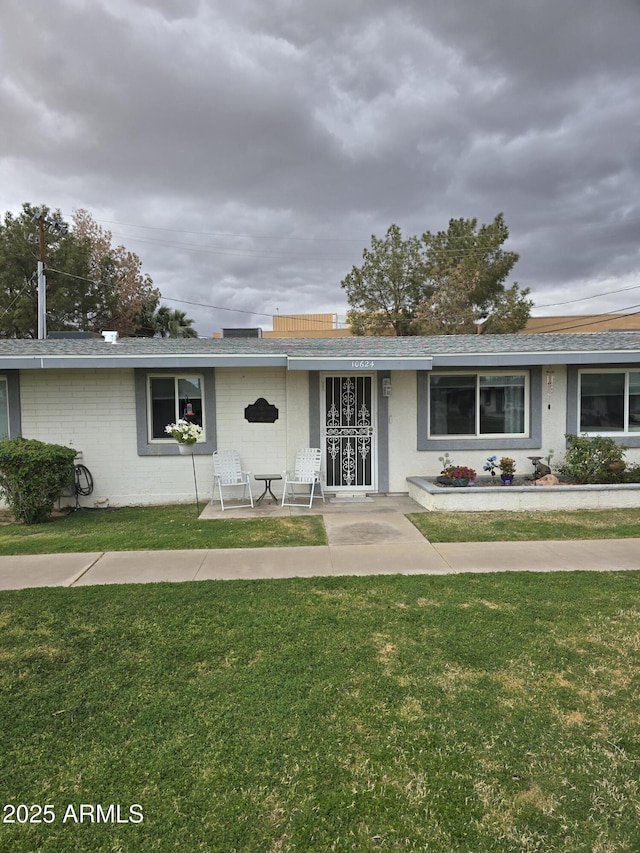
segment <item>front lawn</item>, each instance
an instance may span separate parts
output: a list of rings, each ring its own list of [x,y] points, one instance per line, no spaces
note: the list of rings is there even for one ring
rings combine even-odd
[[[438,853],[637,851],[640,846],[640,768],[639,572],[338,578],[160,584],[0,592],[0,718],[3,722],[0,783],[4,805],[48,805],[48,822],[0,824],[0,849],[14,852],[205,851],[209,853],[419,851]],[[3,815],[31,819],[36,811],[6,808]]]
[[[0,526],[0,555],[133,550],[202,549],[246,547],[250,548],[326,544],[326,536],[321,516],[301,516],[297,517],[241,519],[231,517],[218,520],[198,521],[195,506],[183,505],[128,507],[105,510],[86,510],[55,516],[45,523],[33,525],[7,523]]]
[[[603,510],[512,512],[501,511],[481,512],[437,512],[417,513],[407,516],[430,542],[517,541],[540,541],[574,539],[640,538],[640,509],[619,509],[614,510]]]

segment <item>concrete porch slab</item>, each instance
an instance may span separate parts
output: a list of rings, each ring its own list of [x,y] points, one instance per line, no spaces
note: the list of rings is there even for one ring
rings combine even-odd
[[[212,501],[204,508],[199,517],[200,520],[240,518],[289,517],[299,515],[320,515],[327,516],[347,513],[390,513],[403,514],[424,512],[428,510],[407,495],[373,495],[369,501],[347,502],[331,497],[323,504],[321,499],[315,497],[312,508],[302,505],[281,507],[279,503],[263,501],[253,508],[234,508],[231,501],[228,509],[222,512],[219,501]]]

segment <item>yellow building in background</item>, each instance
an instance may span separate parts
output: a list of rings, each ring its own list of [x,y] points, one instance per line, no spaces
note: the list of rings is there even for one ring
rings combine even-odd
[[[640,314],[607,313],[606,314],[565,315],[542,317],[530,317],[525,327],[521,333],[581,332],[579,333],[612,330],[616,329],[623,330],[640,330]]]
[[[623,314],[618,312],[606,314],[562,315],[530,317],[526,325],[519,334],[544,333],[579,333],[612,330],[640,330],[640,313]],[[272,315],[273,330],[260,330],[260,336],[266,338],[330,338],[349,337],[351,333],[349,326],[339,327],[337,314],[328,313],[304,314]],[[250,330],[227,330],[230,337],[232,331],[238,332]],[[224,336],[218,332],[213,337]]]
[[[314,314],[275,315],[272,317],[273,331],[263,331],[263,337],[267,338],[274,337],[303,338],[321,338],[350,337],[350,327],[338,328],[337,314],[325,313]]]

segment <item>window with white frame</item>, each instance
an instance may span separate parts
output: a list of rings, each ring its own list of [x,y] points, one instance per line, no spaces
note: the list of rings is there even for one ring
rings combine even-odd
[[[8,391],[8,383],[6,377],[0,377],[0,440],[5,439],[9,437],[9,414]]]
[[[173,440],[165,431],[165,426],[183,418],[204,428],[203,411],[203,378],[199,375],[175,375],[163,374],[148,376],[147,393],[149,418],[148,416],[149,437],[150,441],[161,440]]]
[[[579,372],[579,431],[586,433],[640,433],[640,369],[629,370],[585,370]]]
[[[431,374],[429,378],[429,433],[432,438],[455,436],[527,436],[529,432],[529,417],[528,398],[529,375],[527,371],[520,373],[487,372]]]

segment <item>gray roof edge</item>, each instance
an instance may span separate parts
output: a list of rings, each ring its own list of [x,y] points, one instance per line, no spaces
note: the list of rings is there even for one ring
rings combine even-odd
[[[430,355],[420,356],[415,355],[397,356],[382,356],[367,357],[355,356],[288,356],[288,369],[293,370],[314,370],[329,371],[333,370],[364,371],[393,370],[400,371],[423,370],[431,369],[434,357]]]
[[[50,355],[29,357],[19,356],[0,356],[0,369],[21,369],[25,370],[44,369],[72,369],[159,368],[163,367],[174,368],[238,367],[273,366],[286,366],[286,356],[277,354],[215,354],[147,354],[136,355],[127,354],[91,355]]]
[[[620,351],[615,350],[603,352],[594,350],[579,352],[564,351],[560,352],[549,352],[541,351],[529,353],[510,352],[435,354],[433,358],[433,368],[463,366],[494,367],[498,365],[505,366],[566,365],[595,364],[640,363],[640,352],[636,350]]]

